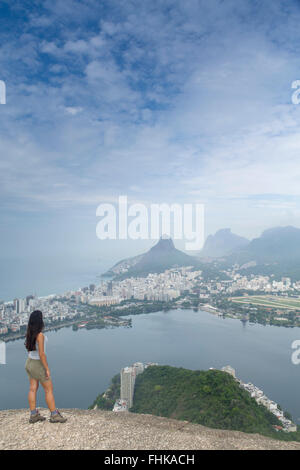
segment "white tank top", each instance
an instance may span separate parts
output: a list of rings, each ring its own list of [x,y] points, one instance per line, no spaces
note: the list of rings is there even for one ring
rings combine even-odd
[[[31,351],[29,351],[28,356],[30,359],[39,360],[40,358],[38,349],[37,350]],[[46,344],[48,340],[47,336],[44,335],[44,351],[46,354]],[[36,347],[38,348],[38,345],[36,343]]]

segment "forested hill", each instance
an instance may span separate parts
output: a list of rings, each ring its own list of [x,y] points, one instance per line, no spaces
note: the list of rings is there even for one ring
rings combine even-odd
[[[276,432],[273,426],[280,424],[276,417],[263,406],[256,403],[255,399],[250,397],[248,392],[240,388],[239,383],[230,375],[219,370],[195,371],[167,366],[151,366],[138,376],[136,380],[132,412],[150,414],[194,422],[213,428],[237,430],[251,433],[255,432],[272,437],[298,440],[298,433],[292,433]]]

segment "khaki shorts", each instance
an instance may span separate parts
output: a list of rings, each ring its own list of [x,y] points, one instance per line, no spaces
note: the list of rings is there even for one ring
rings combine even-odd
[[[46,381],[50,378],[46,376],[46,372],[41,360],[37,360],[29,358],[28,358],[25,365],[25,369],[28,375],[29,379],[34,379],[40,381],[41,383]]]

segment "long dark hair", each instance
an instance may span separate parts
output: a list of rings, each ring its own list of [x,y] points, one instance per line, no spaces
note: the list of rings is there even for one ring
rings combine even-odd
[[[36,339],[38,334],[42,331],[44,327],[43,316],[41,311],[37,310],[36,310],[31,313],[28,323],[27,331],[26,336],[25,346],[28,351],[31,351],[36,350]]]

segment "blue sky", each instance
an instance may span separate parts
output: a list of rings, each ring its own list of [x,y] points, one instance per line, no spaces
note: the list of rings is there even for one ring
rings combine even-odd
[[[103,256],[106,260],[134,254],[152,242],[102,242],[96,238],[96,208],[102,202],[113,202],[123,193],[133,202],[203,202],[205,206],[205,233],[209,234],[223,227],[231,227],[234,232],[252,238],[271,226],[291,224],[300,227],[299,194],[300,107],[291,103],[291,83],[300,78],[300,1],[262,0],[171,0],[83,0],[1,1],[0,5],[0,79],[7,83],[7,104],[0,106],[0,133],[1,257],[40,256],[46,252],[50,256]]]

